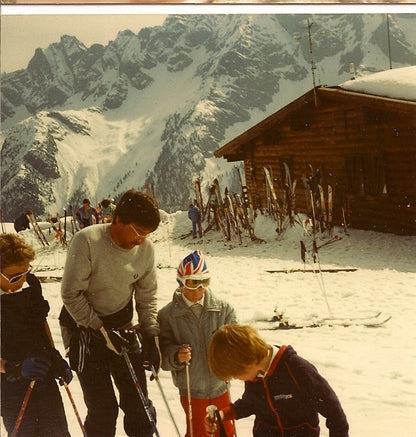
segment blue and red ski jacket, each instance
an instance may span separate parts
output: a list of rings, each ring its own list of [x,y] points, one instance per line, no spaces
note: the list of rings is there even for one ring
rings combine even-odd
[[[239,419],[255,414],[255,419],[253,429],[253,437],[318,437],[320,433],[319,422],[319,414],[325,417],[330,437],[348,437],[349,426],[344,412],[337,396],[326,380],[321,376],[313,365],[299,356],[291,346],[280,346],[265,377],[245,383],[245,390],[242,397],[230,406],[229,410],[224,411],[226,419]]]

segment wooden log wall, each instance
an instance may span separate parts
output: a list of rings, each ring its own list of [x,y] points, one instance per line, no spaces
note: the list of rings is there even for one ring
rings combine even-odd
[[[334,205],[334,224],[339,225],[343,222],[342,209],[348,202],[350,214],[349,220],[352,226],[357,228],[416,235],[416,114],[377,112],[375,117],[371,118],[371,109],[367,106],[350,106],[344,105],[323,105],[314,110],[285,121],[259,136],[251,145],[251,151],[246,151],[245,168],[247,185],[252,193],[257,191],[261,198],[262,206],[266,206],[266,188],[264,178],[263,167],[270,166],[276,183],[276,190],[282,189],[284,180],[283,161],[291,165],[292,179],[297,179],[296,200],[297,211],[307,213],[307,203],[302,176],[310,177],[311,167],[320,169],[324,187],[330,180],[335,188]],[[363,187],[367,185],[367,190],[377,191],[385,187],[386,192],[371,196],[365,192],[353,192],[347,161],[353,156],[357,162],[365,162],[372,168],[363,173]],[[254,207],[260,207],[254,194],[253,199]]]

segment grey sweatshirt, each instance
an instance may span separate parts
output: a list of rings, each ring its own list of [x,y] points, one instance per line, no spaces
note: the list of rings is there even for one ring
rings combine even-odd
[[[159,329],[157,319],[157,283],[153,244],[148,238],[143,244],[130,249],[124,249],[115,244],[110,235],[110,224],[98,224],[86,228],[74,235],[68,251],[62,282],[61,291],[63,302],[73,319],[80,325],[97,329],[102,323],[100,317],[114,314],[126,306],[134,294],[136,308],[142,332],[148,336],[158,335]]]

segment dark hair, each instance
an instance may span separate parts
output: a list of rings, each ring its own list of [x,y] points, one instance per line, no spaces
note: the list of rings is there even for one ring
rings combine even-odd
[[[112,202],[108,199],[103,199],[101,203],[101,205],[103,208],[107,208],[110,204]]]
[[[82,203],[85,204],[87,203],[90,204],[90,200],[86,198],[84,199],[83,199]]]
[[[117,216],[123,224],[134,223],[152,232],[157,228],[160,222],[160,215],[157,203],[154,198],[151,197],[146,194],[132,188],[123,194],[115,209],[113,216],[113,224]]]

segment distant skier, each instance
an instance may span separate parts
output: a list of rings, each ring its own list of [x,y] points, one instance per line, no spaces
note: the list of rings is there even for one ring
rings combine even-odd
[[[89,199],[85,198],[82,205],[77,211],[76,214],[76,218],[79,224],[81,229],[90,226],[90,225],[98,223],[99,219],[99,214],[96,208],[91,207]]]
[[[113,199],[104,199],[101,201],[100,208],[101,206],[100,215],[100,223],[111,223],[112,221],[114,211],[116,207],[117,206],[113,203]]]
[[[195,205],[191,203],[189,206],[188,213],[188,218],[191,220],[192,224],[192,230],[193,238],[197,238],[197,232],[198,230],[198,235],[201,239],[202,235],[201,216],[201,214],[200,209]]]
[[[28,215],[32,215],[33,213],[30,209],[15,219],[14,224],[14,228],[17,233],[19,232],[30,228]]]

